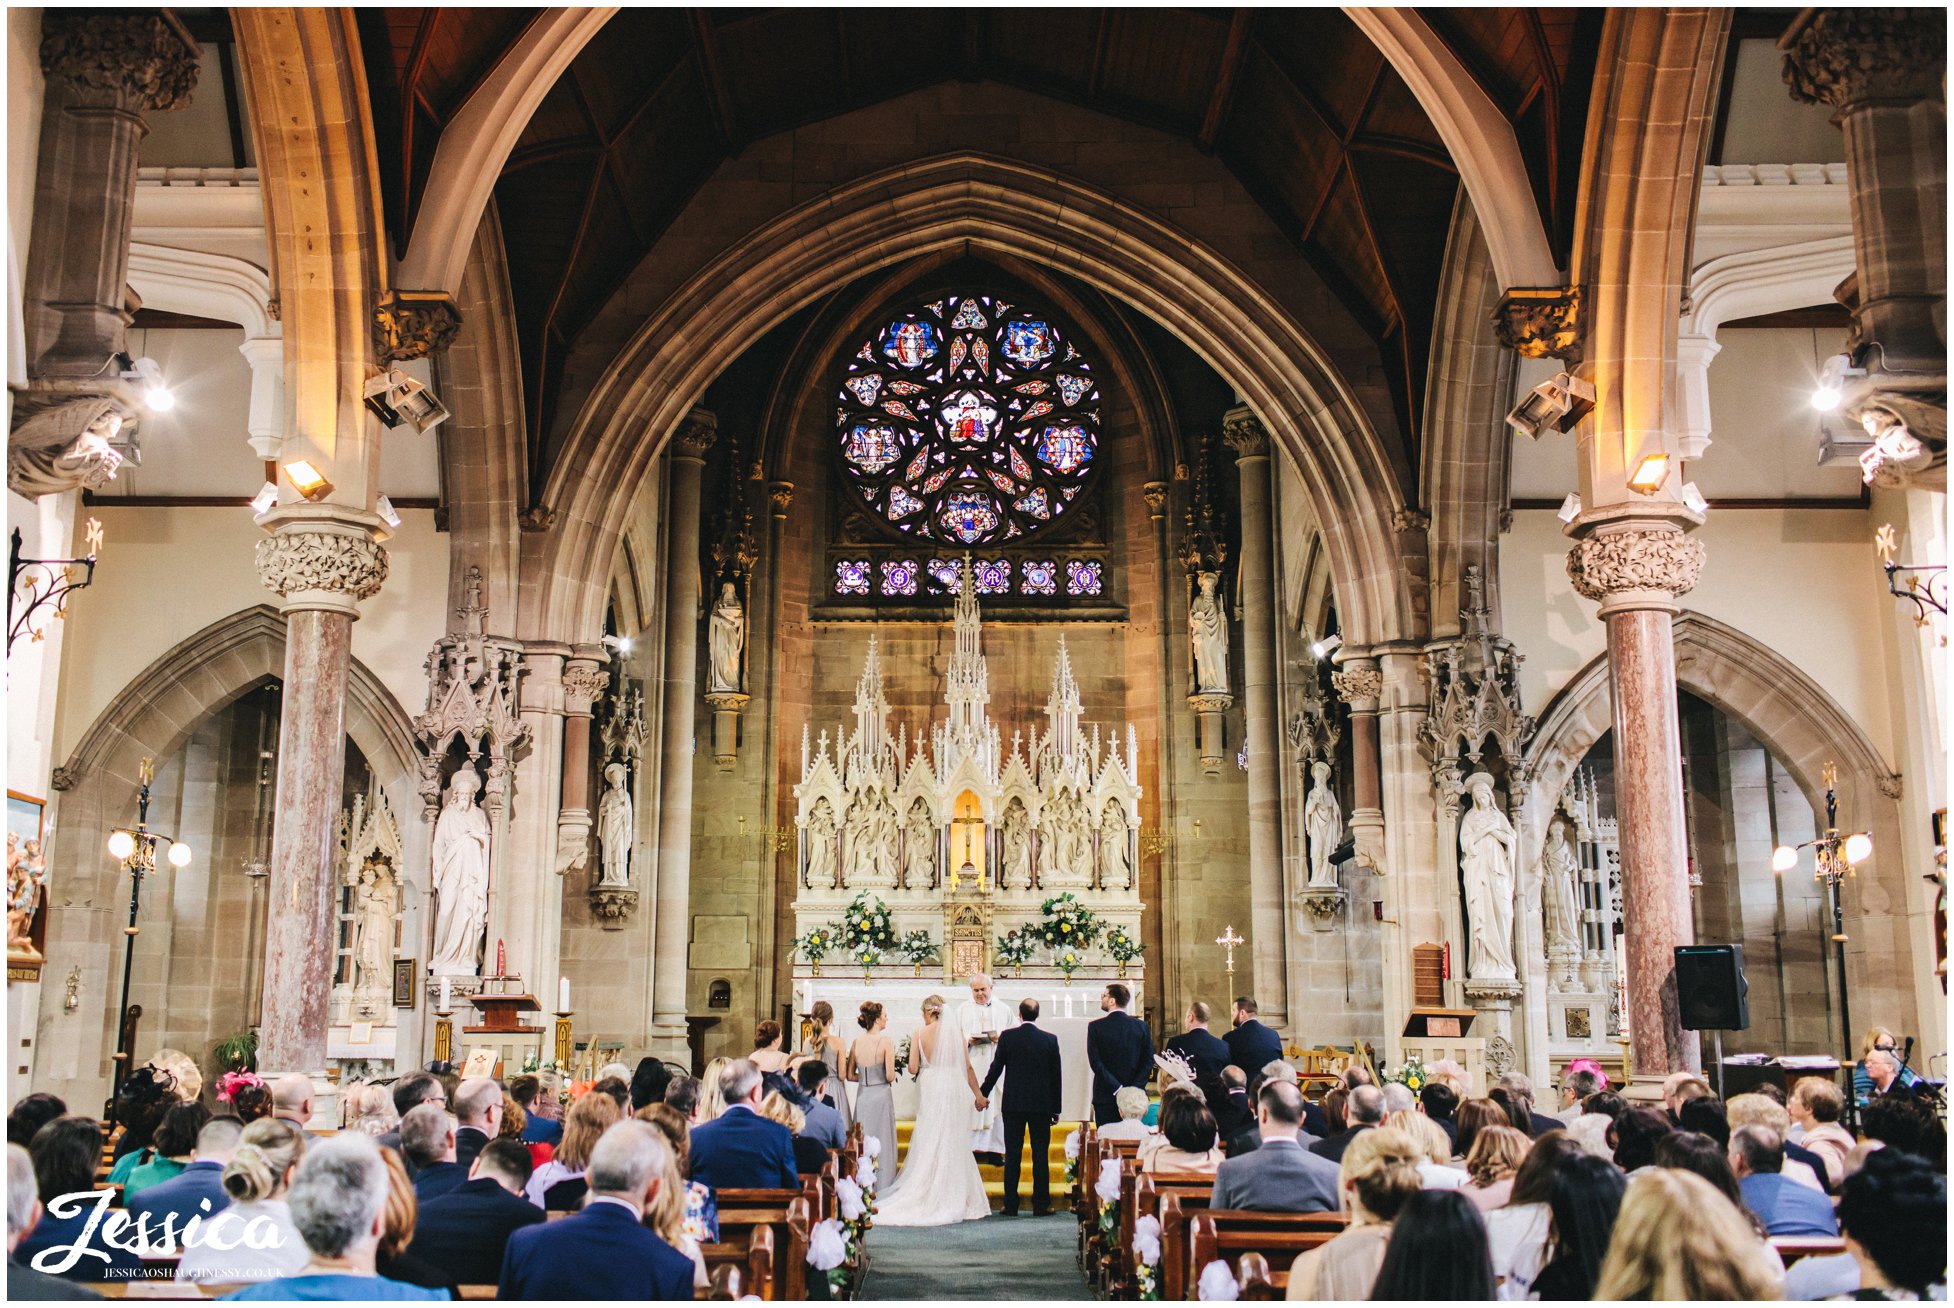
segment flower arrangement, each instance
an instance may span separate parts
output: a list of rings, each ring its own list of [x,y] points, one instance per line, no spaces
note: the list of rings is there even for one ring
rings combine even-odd
[[[1122,1160],[1116,1156],[1101,1159],[1095,1185],[1095,1192],[1099,1202],[1097,1218],[1100,1235],[1117,1245],[1120,1231],[1120,1183]]]
[[[910,1036],[905,1035],[898,1041],[894,1054],[895,1074],[899,1077],[908,1069],[912,1051],[912,1041]]]
[[[820,962],[836,945],[841,930],[832,923],[827,926],[812,928],[793,941],[793,945],[815,967],[817,974]]]
[[[1129,963],[1143,955],[1143,945],[1123,926],[1115,926],[1108,933],[1106,939],[1107,950],[1118,965],[1120,976],[1125,977]]]
[[[899,942],[893,927],[891,911],[883,901],[866,891],[857,893],[845,912],[839,935],[842,945],[853,954],[870,947],[879,952],[895,948]]]
[[[1084,963],[1084,959],[1077,950],[1058,948],[1053,951],[1052,965],[1064,973],[1068,986],[1074,974]]]
[[[1161,1230],[1159,1218],[1149,1213],[1136,1218],[1133,1236],[1137,1287],[1140,1301],[1157,1301],[1160,1297],[1159,1263],[1161,1255]]]
[[[1431,1076],[1419,1056],[1411,1055],[1400,1067],[1384,1075],[1383,1080],[1387,1083],[1402,1084],[1414,1094],[1419,1093]]]
[[[842,1222],[835,1218],[828,1218],[815,1225],[809,1235],[806,1260],[812,1268],[823,1274],[829,1285],[831,1298],[840,1298],[839,1292],[846,1283],[847,1269],[845,1265],[850,1253],[847,1236]]]
[[[936,955],[938,946],[926,930],[919,929],[910,932],[901,938],[897,945],[897,951],[914,965],[917,977],[921,975],[923,964]]]
[[[1105,923],[1069,892],[1045,900],[1041,906],[1044,920],[1026,929],[1039,941],[1052,948],[1085,949],[1096,943],[1105,930]]]
[[[862,968],[865,979],[869,976],[871,969],[884,961],[881,951],[873,947],[864,945],[853,950],[852,956],[856,964]]]
[[[1063,1152],[1065,1160],[1064,1179],[1068,1185],[1074,1185],[1078,1182],[1083,1128],[1081,1127],[1070,1133],[1064,1141]]]
[[[1021,974],[1021,969],[1033,957],[1036,941],[1022,931],[1015,929],[1005,935],[997,938],[994,958],[999,964],[1011,966]]]
[[[233,1103],[238,1092],[247,1087],[265,1087],[265,1081],[253,1072],[240,1070],[226,1072],[217,1079],[215,1087],[216,1098],[221,1102],[227,1104]]]

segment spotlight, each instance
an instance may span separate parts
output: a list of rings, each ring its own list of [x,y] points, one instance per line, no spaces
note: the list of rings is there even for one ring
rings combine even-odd
[[[366,406],[390,428],[406,422],[422,434],[428,433],[451,416],[450,412],[426,385],[399,369],[392,369],[377,374],[366,382],[363,391]]]
[[[1798,851],[1792,846],[1778,846],[1772,856],[1771,863],[1772,869],[1778,873],[1786,873],[1796,868],[1798,861]]]
[[[164,379],[160,367],[152,357],[144,356],[128,364],[123,373],[124,380],[139,381],[143,386],[143,404],[153,412],[166,412],[174,408],[174,395]],[[117,356],[125,360],[127,355]]]
[[[172,842],[168,856],[168,860],[171,865],[179,869],[185,868],[191,863],[193,856],[192,850],[185,842]]]
[[[249,503],[254,516],[261,516],[278,503],[278,489],[275,482],[267,481]]]
[[[378,515],[387,525],[390,529],[397,530],[402,526],[402,520],[388,496],[382,495],[377,498],[376,511]]]
[[[1836,411],[1842,400],[1842,393],[1836,386],[1822,385],[1813,391],[1810,400],[1811,407],[1819,412],[1826,413]]]
[[[1536,440],[1548,429],[1564,433],[1571,430],[1594,409],[1596,394],[1593,384],[1567,372],[1562,372],[1534,387],[1515,409],[1507,415],[1506,421],[1514,430]]]
[[[1855,866],[1870,857],[1873,851],[1873,845],[1870,836],[1864,833],[1854,833],[1846,838],[1844,845],[1844,853],[1847,863]]]
[[[1827,358],[1821,370],[1820,380],[1810,397],[1811,406],[1820,413],[1836,412],[1843,400],[1843,383],[1848,378],[1866,376],[1866,370],[1853,366],[1851,355],[1840,353]]]
[[[1311,644],[1311,652],[1316,659],[1320,660],[1325,658],[1339,649],[1343,643],[1340,634],[1331,634]]]
[[[108,852],[119,861],[125,861],[133,854],[135,847],[134,837],[127,831],[117,830],[112,833],[107,842]]]
[[[1583,505],[1580,495],[1576,493],[1569,493],[1557,512],[1557,517],[1565,524],[1571,524],[1582,511]]]
[[[1671,456],[1667,453],[1658,452],[1643,456],[1628,480],[1629,488],[1643,495],[1653,495],[1666,481],[1670,470]]]
[[[1699,515],[1706,514],[1710,505],[1694,482],[1686,483],[1681,490],[1682,501],[1691,511]]]
[[[600,643],[620,656],[627,656],[632,652],[633,642],[630,637],[620,637],[607,634],[601,638]]]
[[[309,502],[315,502],[328,496],[335,487],[320,470],[309,461],[301,459],[286,463],[282,468],[296,490]]]

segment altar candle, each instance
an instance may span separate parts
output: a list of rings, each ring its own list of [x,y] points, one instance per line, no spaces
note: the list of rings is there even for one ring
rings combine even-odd
[[[496,977],[506,977],[506,955],[504,942],[498,937],[496,953]]]
[[[444,975],[441,985],[441,994],[440,1011],[445,1012],[451,1011],[450,979]]]
[[[570,984],[567,977],[560,977],[559,986],[559,1012],[570,1012]]]

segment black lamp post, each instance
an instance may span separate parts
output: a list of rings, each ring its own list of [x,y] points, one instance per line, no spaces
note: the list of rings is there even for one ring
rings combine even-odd
[[[166,860],[170,866],[180,869],[189,865],[193,853],[188,845],[168,835],[148,830],[147,818],[154,772],[153,759],[145,758],[140,765],[137,822],[133,828],[114,828],[108,839],[108,852],[121,863],[130,876],[129,920],[125,932],[125,954],[118,1019],[117,1046],[113,1058],[112,1089],[107,1117],[111,1127],[116,1121],[120,1089],[130,1070],[133,1020],[129,999],[132,978],[134,945],[140,929],[137,924],[143,878],[156,872],[159,846],[167,846]]]

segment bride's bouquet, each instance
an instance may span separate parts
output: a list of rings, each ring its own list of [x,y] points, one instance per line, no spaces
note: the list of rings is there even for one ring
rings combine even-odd
[[[895,1074],[899,1077],[908,1070],[912,1051],[912,1041],[910,1036],[905,1035],[897,1043],[894,1054]]]

